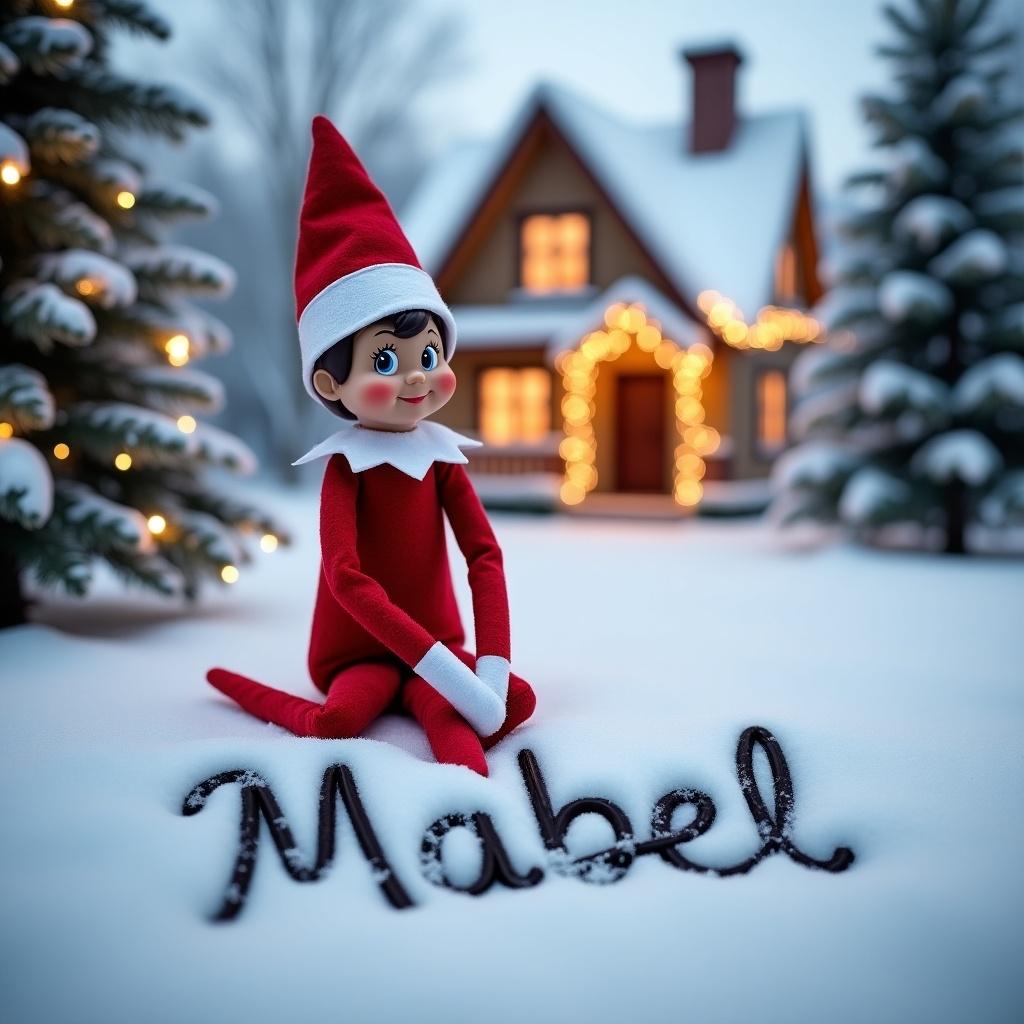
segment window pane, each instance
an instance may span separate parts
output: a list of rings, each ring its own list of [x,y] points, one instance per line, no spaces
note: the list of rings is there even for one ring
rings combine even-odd
[[[506,444],[515,438],[515,425],[514,403],[515,395],[515,371],[506,369],[497,368],[484,370],[480,377],[479,389],[481,434],[484,441],[491,444]]]
[[[558,215],[531,215],[522,221],[520,244],[521,254],[520,276],[523,288],[537,292],[578,289],[589,283],[590,275],[589,259],[590,229],[589,219],[583,213],[567,213]]]
[[[542,368],[525,368],[519,371],[521,425],[520,440],[527,442],[541,441],[550,429],[550,398],[551,380],[549,372]]]
[[[482,440],[489,444],[500,445],[518,442],[532,443],[542,440],[550,430],[550,413],[551,379],[548,371],[540,367],[490,368],[483,371],[479,378],[480,424]]]
[[[786,378],[783,372],[774,370],[762,374],[758,380],[758,436],[760,444],[768,449],[782,447],[786,440]]]

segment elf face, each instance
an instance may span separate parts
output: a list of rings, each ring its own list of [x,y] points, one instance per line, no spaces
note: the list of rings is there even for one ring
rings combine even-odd
[[[432,316],[420,332],[407,338],[397,337],[389,320],[383,320],[361,330],[354,336],[351,368],[347,379],[339,384],[328,371],[321,369],[314,374],[313,383],[317,391],[326,398],[340,400],[362,426],[378,430],[404,431],[413,429],[419,421],[437,411],[448,402],[455,390],[456,379],[445,358],[441,334]]]

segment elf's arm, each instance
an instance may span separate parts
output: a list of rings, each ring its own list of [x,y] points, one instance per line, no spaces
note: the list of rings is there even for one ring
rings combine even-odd
[[[510,664],[510,619],[502,553],[483,507],[462,464],[438,463],[439,490],[443,507],[467,564],[468,580],[472,593],[476,638],[476,674],[490,686],[504,703],[507,693]]]
[[[505,715],[504,701],[495,701],[495,696],[466,665],[406,612],[392,601],[380,583],[361,571],[357,547],[357,508],[358,480],[343,457],[336,455],[329,460],[325,473],[321,498],[320,525],[321,550],[326,581],[334,598],[356,622],[405,662],[454,706],[482,736],[492,735],[501,725]]]

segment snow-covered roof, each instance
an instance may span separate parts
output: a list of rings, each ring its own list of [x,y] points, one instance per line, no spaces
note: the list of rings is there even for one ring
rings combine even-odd
[[[501,305],[458,305],[451,307],[458,329],[458,343],[461,347],[476,349],[492,347],[510,348],[546,345],[555,334],[559,334],[570,324],[578,320],[582,311],[579,304],[568,305],[545,300]]]
[[[563,325],[562,330],[552,336],[547,353],[552,361],[559,352],[577,346],[585,334],[603,327],[605,311],[612,303],[641,304],[648,316],[658,321],[662,334],[684,348],[699,342],[707,343],[711,340],[708,331],[697,324],[651,284],[640,277],[628,276],[620,279]]]
[[[730,146],[723,152],[692,154],[686,150],[687,127],[681,122],[651,125],[625,122],[561,85],[538,84],[502,134],[495,141],[463,143],[438,160],[426,174],[403,211],[402,223],[424,267],[436,274],[467,227],[469,221],[537,113],[545,112],[588,168],[680,294],[695,304],[700,291],[711,288],[729,297],[748,318],[771,301],[776,256],[792,224],[806,139],[805,117],[799,109],[739,118]]]
[[[614,303],[641,304],[648,316],[659,322],[663,334],[684,348],[697,342],[709,343],[711,336],[649,282],[637,276],[625,276],[599,294],[594,294],[582,303],[543,299],[511,303],[504,305],[467,305],[451,307],[458,327],[458,344],[466,349],[509,348],[545,346],[547,358],[552,361],[559,352],[576,346],[587,333],[603,327],[605,311]]]

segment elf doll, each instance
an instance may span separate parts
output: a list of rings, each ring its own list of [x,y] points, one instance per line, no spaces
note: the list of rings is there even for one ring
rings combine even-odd
[[[509,614],[501,551],[464,467],[468,460],[461,449],[481,444],[427,418],[450,400],[457,382],[449,364],[456,345],[456,324],[429,275],[422,270],[388,203],[345,140],[325,117],[313,120],[313,148],[300,220],[295,283],[303,382],[308,393],[342,419],[342,427],[294,464],[326,458],[320,509],[321,566],[308,657],[311,678],[327,697],[323,703],[294,696],[218,667],[207,672],[208,682],[254,715],[304,737],[343,738],[358,736],[387,708],[405,710],[421,724],[437,762],[463,765],[487,776],[484,752],[532,714],[536,700],[529,683],[510,671]],[[475,620],[476,654],[468,652],[453,589],[446,547],[445,516],[466,560]]]

